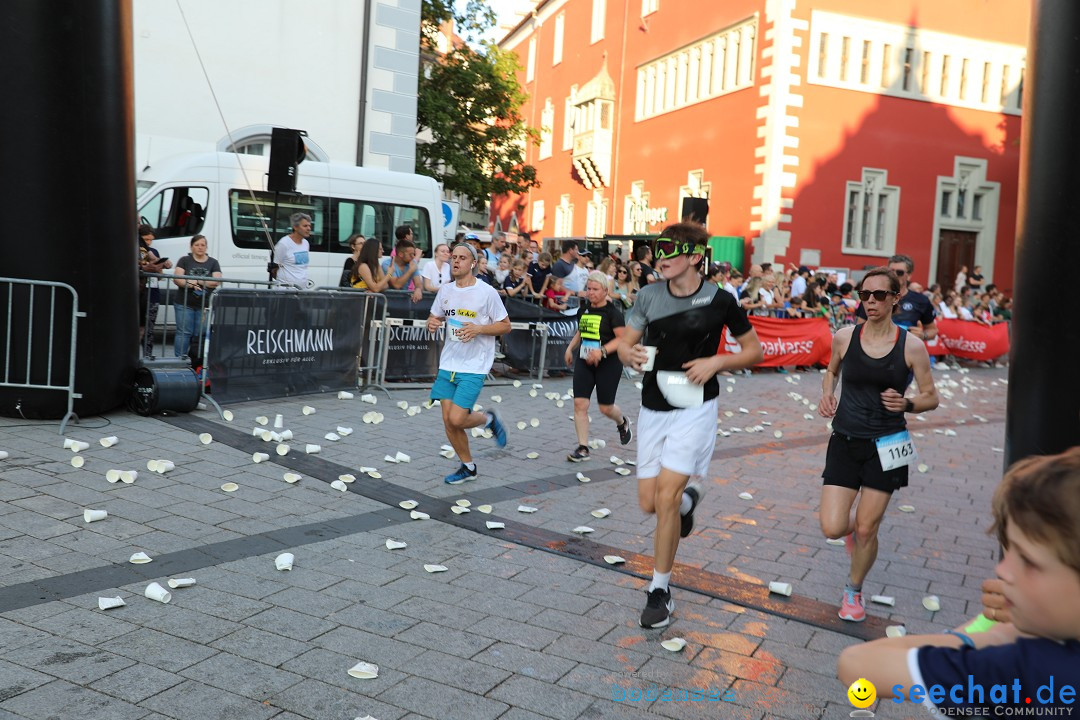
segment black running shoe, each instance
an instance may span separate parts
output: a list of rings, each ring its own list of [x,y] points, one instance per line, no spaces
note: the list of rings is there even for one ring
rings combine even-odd
[[[694,523],[693,515],[703,495],[703,489],[696,483],[689,483],[684,491],[691,497],[692,503],[690,510],[686,514],[681,516],[680,537],[684,538],[690,535],[693,529]]]
[[[585,461],[590,458],[590,451],[588,447],[584,445],[579,445],[576,449],[567,456],[568,460],[576,463]]]
[[[633,436],[631,428],[631,422],[628,417],[624,416],[623,424],[617,425],[617,427],[621,444],[626,445],[630,442]]]
[[[669,590],[658,588],[647,592],[647,604],[642,613],[639,623],[643,628],[658,628],[667,626],[670,622],[670,615],[674,608],[674,604],[671,598]]]

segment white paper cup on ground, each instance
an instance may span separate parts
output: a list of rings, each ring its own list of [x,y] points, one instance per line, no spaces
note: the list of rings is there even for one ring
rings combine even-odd
[[[156,459],[152,459],[146,462],[146,466],[148,471],[156,472],[160,461]]]
[[[105,477],[109,483],[114,483],[119,482],[120,478],[121,471],[117,469],[110,469],[106,471]]]
[[[273,427],[280,430],[284,427],[283,420],[283,414],[276,414],[274,420]]]
[[[306,444],[305,449],[305,454],[317,454],[321,452],[321,446],[316,444]]]
[[[262,452],[257,452],[252,455],[252,459],[254,463],[259,463],[267,461],[270,459],[270,454]]]
[[[196,578],[176,578],[167,580],[168,586],[173,589],[190,587],[196,584]]]
[[[769,589],[770,593],[781,594],[779,595],[790,596],[792,593],[792,585],[789,583],[775,581],[769,582]]]
[[[907,633],[905,625],[891,625],[886,627],[886,636],[892,638],[905,636]]]
[[[923,598],[922,603],[925,609],[931,612],[936,612],[941,609],[940,598],[935,595],[930,595]]]
[[[72,449],[77,441],[70,438],[65,438],[63,446],[64,449]]]
[[[157,471],[160,475],[171,471],[175,468],[175,463],[171,461],[167,460],[158,460]]]
[[[234,482],[226,482],[219,487],[223,492],[230,493],[234,492],[239,489],[239,485]]]
[[[660,642],[663,648],[671,652],[678,652],[684,649],[687,644],[686,640],[682,638],[677,637]]]
[[[232,422],[234,418],[233,412],[229,410],[224,410],[222,414],[223,419],[227,422]]]
[[[324,439],[331,441],[337,441],[341,439],[337,433],[329,432],[324,435]]]
[[[71,461],[71,465],[75,468],[82,468],[85,463],[85,458],[77,455],[72,457]],[[4,451],[0,451],[0,460],[8,458],[8,453]]]
[[[306,416],[311,415],[316,413],[316,408],[311,406],[302,406],[302,414]]]
[[[207,445],[213,441],[213,436],[209,433],[202,433],[197,437],[202,444]]]
[[[294,554],[290,553],[281,553],[275,559],[275,566],[278,571],[291,571],[295,560]]]
[[[338,426],[336,429],[337,433],[343,437],[349,436],[353,431],[352,427]]]
[[[361,661],[348,670],[348,674],[352,677],[359,679],[373,679],[378,677],[379,668],[376,664]]]
[[[385,547],[389,550],[402,549],[407,547],[407,543],[390,539],[385,540]]]
[[[131,484],[135,482],[138,476],[138,472],[134,470],[125,470],[120,472],[120,480],[125,484]]]
[[[289,445],[285,444],[279,444],[276,448],[276,453],[280,456],[284,456],[288,454],[290,450]]]
[[[257,424],[265,426],[269,423],[269,418],[266,416],[258,416],[256,419]]]
[[[118,443],[118,436],[109,436],[100,439],[99,442],[102,447],[107,448],[114,446]]]
[[[158,582],[153,582],[147,586],[143,594],[148,598],[163,603],[169,603],[172,597],[171,593],[163,587]]]
[[[293,484],[299,481],[302,477],[299,473],[286,472],[283,477],[284,481],[290,484]]]
[[[293,432],[289,429],[284,429],[279,435],[280,441],[288,441],[294,438]]]
[[[348,491],[348,485],[340,480],[334,480],[329,486],[334,489],[339,491],[344,492]]]
[[[75,441],[70,449],[76,453],[89,449],[90,446],[89,443],[79,441]]]
[[[108,514],[106,510],[84,509],[84,522],[90,523],[102,520],[106,518]]]
[[[351,399],[354,397],[352,393],[345,391],[339,391],[338,395],[338,399],[345,400]]]
[[[642,346],[646,352],[647,356],[646,361],[642,364],[641,369],[643,372],[652,371],[654,367],[657,350],[657,346]]]
[[[144,564],[152,562],[152,558],[144,552],[136,552],[129,558],[129,562],[133,564]]]
[[[108,610],[127,605],[121,597],[117,596],[112,598],[102,597],[98,597],[98,606],[100,610]]]
[[[396,461],[400,463],[407,463],[411,462],[411,457],[408,455],[400,451],[398,451],[395,456]]]

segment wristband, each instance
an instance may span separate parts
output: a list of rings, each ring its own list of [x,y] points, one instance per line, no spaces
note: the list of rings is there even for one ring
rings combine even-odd
[[[964,646],[971,648],[975,648],[975,642],[967,635],[954,630],[949,629],[942,632],[946,634],[954,636],[962,640]]]
[[[605,346],[601,346],[600,351],[601,349],[602,359],[606,359],[608,357],[608,353]]]
[[[905,404],[905,412],[910,413],[914,412],[914,403],[912,399],[908,398]]]

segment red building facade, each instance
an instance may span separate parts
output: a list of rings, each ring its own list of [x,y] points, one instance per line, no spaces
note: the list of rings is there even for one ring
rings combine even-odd
[[[727,0],[718,3],[680,0],[545,0],[501,44],[517,53],[524,68],[519,79],[531,97],[524,116],[542,131],[543,142],[527,151],[543,185],[522,196],[493,198],[492,229],[530,231],[535,238],[654,234],[681,215],[684,197],[708,198],[710,235],[743,237],[744,261],[805,265],[855,271],[881,264],[893,253],[912,255],[918,282],[951,285],[960,265],[982,265],[983,276],[1005,288],[1012,286],[1022,93],[1030,5],[1026,0],[890,0],[872,3],[856,0]]]

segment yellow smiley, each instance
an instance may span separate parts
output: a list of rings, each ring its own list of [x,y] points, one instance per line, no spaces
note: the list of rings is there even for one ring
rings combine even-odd
[[[873,704],[876,698],[876,688],[871,682],[864,678],[860,678],[851,685],[848,690],[848,697],[850,702],[854,707],[862,709],[868,707]]]

